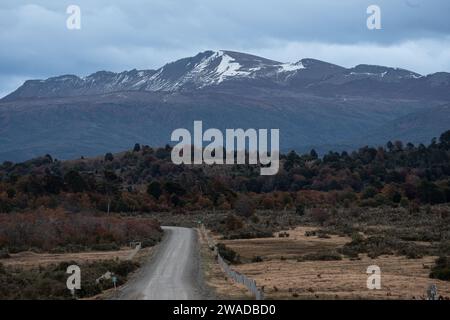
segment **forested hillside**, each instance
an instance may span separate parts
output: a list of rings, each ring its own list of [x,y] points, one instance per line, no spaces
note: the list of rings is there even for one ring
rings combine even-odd
[[[184,211],[207,209],[232,209],[237,199],[242,193],[259,209],[281,209],[299,206],[371,206],[390,205],[413,206],[423,204],[436,204],[450,202],[450,130],[427,145],[415,145],[398,141],[387,143],[386,147],[364,147],[352,153],[341,153],[331,152],[320,158],[314,150],[307,154],[300,155],[292,152],[282,156],[280,172],[273,177],[259,176],[259,167],[246,165],[224,166],[206,166],[174,165],[170,159],[170,147],[155,149],[137,144],[133,150],[117,154],[107,154],[102,158],[59,161],[49,155],[21,163],[4,162],[0,167],[0,211],[4,213],[25,212],[42,207],[55,209],[59,207],[68,212],[88,211],[138,213],[160,212],[173,210]]]

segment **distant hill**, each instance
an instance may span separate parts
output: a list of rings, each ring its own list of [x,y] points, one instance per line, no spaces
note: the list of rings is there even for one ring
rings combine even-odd
[[[405,141],[416,141],[427,142],[430,137],[438,137],[440,132],[443,132],[449,129],[450,119],[450,104],[429,108],[412,113],[389,122],[374,131],[374,132],[366,138],[373,141],[377,139],[381,143],[387,139]]]

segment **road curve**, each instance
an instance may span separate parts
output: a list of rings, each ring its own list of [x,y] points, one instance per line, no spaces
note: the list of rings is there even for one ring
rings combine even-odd
[[[177,227],[163,227],[165,234],[162,241],[157,247],[155,252],[135,277],[120,290],[119,299],[132,300],[186,300],[201,299],[201,290],[199,282],[200,275],[199,265],[197,233],[192,229]]]

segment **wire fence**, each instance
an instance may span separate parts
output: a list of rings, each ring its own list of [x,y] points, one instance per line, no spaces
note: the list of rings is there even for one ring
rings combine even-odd
[[[235,282],[243,285],[249,290],[256,300],[264,300],[264,293],[262,289],[258,287],[255,280],[248,277],[232,269],[230,265],[224,260],[217,250],[217,246],[213,239],[210,238],[204,225],[202,224],[200,228],[206,239],[210,249],[215,251],[217,255],[218,264],[219,264],[222,270],[227,276],[227,277],[231,279]]]

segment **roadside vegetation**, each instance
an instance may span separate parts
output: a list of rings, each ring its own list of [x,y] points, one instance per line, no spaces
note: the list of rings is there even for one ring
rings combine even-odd
[[[57,265],[53,265],[30,269],[7,268],[0,264],[0,300],[34,299],[72,299],[74,298],[66,286],[67,275],[66,271],[68,266],[74,264],[78,264],[75,262],[64,262]],[[121,285],[126,282],[127,276],[139,267],[138,262],[113,260],[99,261],[79,265],[82,271],[81,284],[81,290],[76,290],[76,298],[88,298],[99,294],[104,290],[113,288],[113,284],[111,280],[100,280],[97,284],[96,279],[108,271],[114,273],[117,278],[117,286]]]
[[[106,216],[84,213],[66,213],[60,208],[56,209],[40,208],[35,211],[11,214],[0,214],[0,250],[4,255],[24,251],[59,253],[92,250],[102,251],[117,250],[124,246],[128,246],[131,241],[141,241],[145,247],[156,244],[162,236],[162,230],[156,220],[149,218]]]

